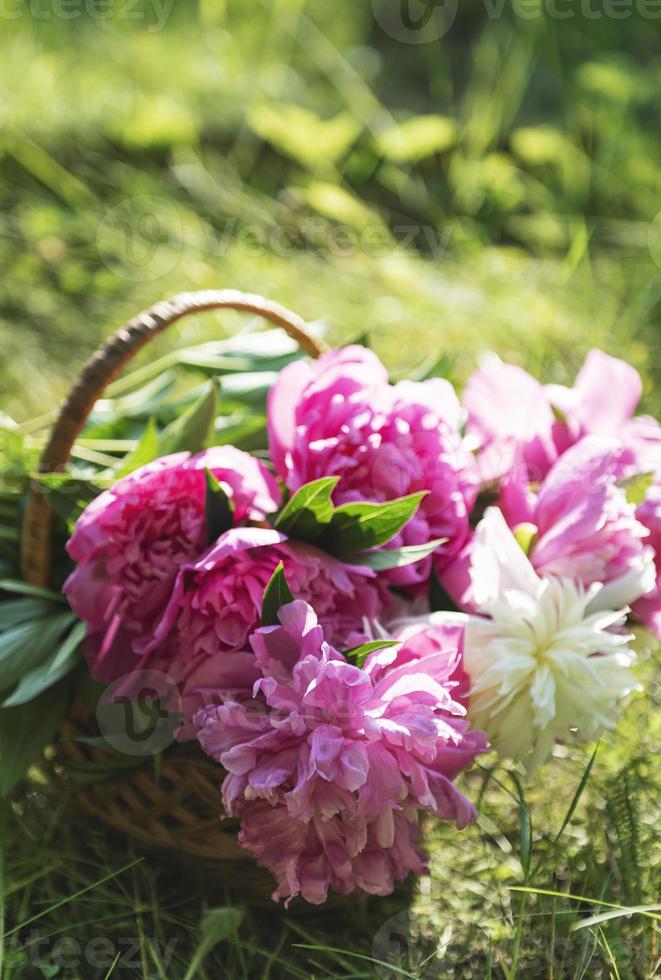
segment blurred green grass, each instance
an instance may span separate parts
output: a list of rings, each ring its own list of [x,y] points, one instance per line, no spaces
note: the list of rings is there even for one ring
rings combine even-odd
[[[0,25],[0,373],[2,409],[21,421],[54,406],[98,342],[138,310],[179,290],[229,286],[270,295],[311,320],[324,320],[332,343],[365,335],[395,373],[414,370],[442,356],[451,378],[461,383],[487,348],[553,381],[569,381],[592,345],[626,357],[644,374],[644,408],[659,415],[661,288],[661,74],[657,22],[639,17],[553,19],[540,3],[540,16],[487,18],[483,2],[466,0],[447,34],[434,43],[408,46],[381,29],[374,14],[388,3],[330,5],[317,0],[206,0],[177,4],[160,23],[155,4],[111,5],[107,20],[91,5],[74,19],[34,15],[35,5],[18,1]],[[571,932],[591,903],[539,896],[522,901],[508,887],[522,881],[519,845],[521,809],[501,771],[482,800],[480,824],[459,838],[448,827],[434,830],[431,884],[422,886],[405,931],[410,954],[401,969],[424,977],[647,978],[659,949],[653,924],[636,915]],[[135,968],[116,963],[106,975],[181,978],[195,961],[202,913],[207,904],[241,902],[241,894],[207,889],[194,866],[152,856],[125,872],[126,843],[52,805],[45,789],[32,785],[3,815],[4,919],[22,943],[7,939],[6,976],[102,976],[105,970],[66,971],[50,953],[39,967],[26,949],[33,915],[52,946],[59,939],[117,938],[130,935],[178,944],[168,967],[143,941]],[[658,687],[653,679],[656,650],[641,640],[645,694],[635,696],[615,736],[605,740],[574,818],[558,843],[553,843],[589,758],[589,750],[565,750],[527,793],[533,818],[534,886],[630,906],[654,902],[658,892],[655,824],[658,817]],[[395,904],[344,913],[311,913],[307,920],[247,909],[245,923],[194,969],[199,977],[395,976],[358,956],[379,957],[374,937]],[[239,318],[205,316],[174,328],[146,357],[235,330]],[[484,776],[479,770],[468,779],[477,799]],[[296,944],[342,948],[345,953],[299,949]]]
[[[181,289],[226,285],[269,294],[311,319],[326,319],[337,342],[366,332],[391,366],[413,367],[434,351],[451,355],[456,377],[463,378],[486,346],[561,381],[572,374],[586,349],[595,344],[626,355],[646,373],[649,398],[658,374],[661,220],[656,222],[661,186],[658,92],[661,62],[649,36],[652,23],[484,17],[481,3],[468,3],[445,38],[432,45],[403,45],[384,33],[369,13],[340,7],[331,17],[322,2],[250,2],[175,6],[161,31],[147,2],[134,11],[145,19],[116,19],[36,20],[27,13],[5,25],[1,38],[0,255],[5,275],[0,286],[0,365],[6,410],[24,418],[65,391],[80,363],[101,338],[143,306]],[[185,329],[185,339],[210,337],[220,328],[209,321]]]

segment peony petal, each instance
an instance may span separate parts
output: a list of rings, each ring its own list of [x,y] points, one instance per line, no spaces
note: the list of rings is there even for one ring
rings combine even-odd
[[[587,431],[595,433],[615,433],[620,425],[631,417],[642,396],[642,383],[638,372],[624,361],[610,356],[597,349],[593,349],[588,354],[575,382],[575,389],[578,393],[578,401],[575,410],[577,416]]]

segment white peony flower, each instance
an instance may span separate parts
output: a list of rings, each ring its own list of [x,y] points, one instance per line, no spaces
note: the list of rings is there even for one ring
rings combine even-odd
[[[632,636],[622,631],[628,609],[604,609],[600,599],[604,587],[598,582],[586,589],[567,578],[539,577],[497,508],[488,508],[476,531],[471,563],[472,598],[480,615],[437,613],[431,615],[432,622],[462,622],[465,627],[464,665],[472,683],[468,715],[474,727],[485,730],[498,753],[522,762],[530,773],[548,758],[556,741],[574,736],[589,739],[597,738],[602,729],[614,727],[619,700],[638,686],[630,670],[636,657],[629,647]]]

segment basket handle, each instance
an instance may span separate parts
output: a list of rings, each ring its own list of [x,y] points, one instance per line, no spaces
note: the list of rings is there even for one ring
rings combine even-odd
[[[233,290],[209,290],[190,293],[182,293],[157,304],[133,318],[108,339],[87,362],[60,411],[40,460],[38,470],[45,473],[62,470],[68,462],[72,448],[96,402],[106,387],[145,344],[185,315],[217,309],[231,309],[259,315],[283,328],[299,345],[305,353],[317,358],[324,350],[324,345],[309,335],[302,319],[282,306],[258,296]],[[24,581],[34,585],[48,586],[50,575],[52,511],[42,491],[33,482],[28,494],[21,544],[21,564]]]

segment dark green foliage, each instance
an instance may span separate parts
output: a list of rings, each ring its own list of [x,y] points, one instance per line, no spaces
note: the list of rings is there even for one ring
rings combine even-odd
[[[409,521],[416,512],[425,493],[413,494],[383,503],[349,503],[338,506],[333,513],[326,532],[321,539],[321,546],[338,557],[344,557],[387,544]]]
[[[234,522],[234,507],[232,502],[224,489],[211,471],[206,469],[206,495],[205,506],[207,541],[210,545],[217,540],[219,536],[232,527]]]
[[[318,541],[327,529],[332,520],[335,509],[331,497],[339,478],[330,476],[306,484],[293,493],[274,521],[274,527],[288,536],[312,543]]]
[[[345,652],[346,658],[351,662],[356,664],[357,666],[362,667],[368,655],[374,652],[386,649],[390,647],[399,645],[399,641],[383,639],[381,640],[375,640],[366,642]]]
[[[285,575],[283,563],[280,562],[274,572],[265,590],[261,616],[262,626],[269,626],[278,625],[280,621],[278,613],[281,606],[293,601],[295,597],[291,593]]]

